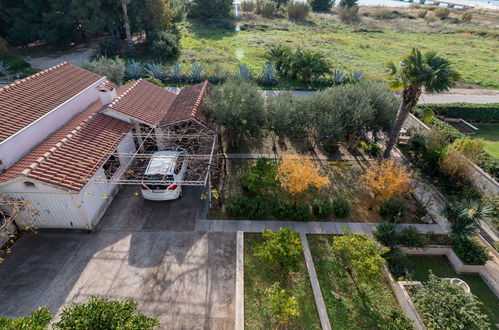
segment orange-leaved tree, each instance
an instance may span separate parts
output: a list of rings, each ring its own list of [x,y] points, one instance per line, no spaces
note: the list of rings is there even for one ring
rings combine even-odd
[[[309,187],[314,186],[317,188],[321,188],[327,186],[330,182],[328,177],[321,175],[319,167],[312,161],[301,155],[284,155],[278,168],[278,179],[282,187],[289,191],[291,195],[295,196],[302,192],[306,191]]]
[[[388,199],[398,195],[411,192],[412,172],[403,165],[393,160],[384,160],[369,167],[363,177],[363,181],[365,185],[374,195],[374,199]]]

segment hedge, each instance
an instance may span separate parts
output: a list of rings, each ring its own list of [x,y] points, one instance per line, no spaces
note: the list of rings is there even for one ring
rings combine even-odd
[[[421,109],[427,108],[431,108],[436,114],[451,118],[460,118],[472,122],[499,122],[499,103],[480,104],[464,103],[451,103],[447,104],[422,104],[417,107]]]

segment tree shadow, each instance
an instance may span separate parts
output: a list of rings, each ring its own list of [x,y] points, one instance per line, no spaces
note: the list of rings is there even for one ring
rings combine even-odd
[[[237,32],[235,30],[235,22],[231,20],[214,21],[210,21],[195,19],[190,18],[189,21],[189,30],[194,33],[195,36],[200,39],[215,40],[221,40],[225,38],[229,38],[234,36]]]

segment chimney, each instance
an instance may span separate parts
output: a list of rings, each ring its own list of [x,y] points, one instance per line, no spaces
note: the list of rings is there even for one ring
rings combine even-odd
[[[97,87],[99,94],[100,99],[103,106],[112,103],[117,97],[116,89],[115,88],[113,84],[108,81],[105,81]]]

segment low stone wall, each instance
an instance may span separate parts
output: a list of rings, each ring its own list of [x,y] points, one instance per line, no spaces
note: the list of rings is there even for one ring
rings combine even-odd
[[[472,181],[476,188],[480,190],[483,193],[495,194],[499,194],[499,183],[487,173],[478,166],[476,164],[472,164],[473,168],[471,176]],[[404,123],[403,127],[407,129],[416,129],[422,132],[429,132],[431,129],[411,113],[408,117]]]

